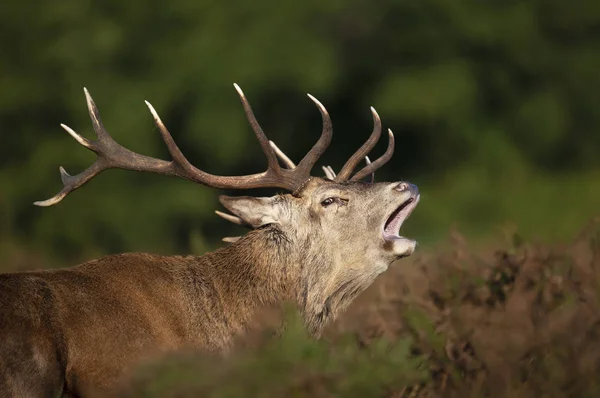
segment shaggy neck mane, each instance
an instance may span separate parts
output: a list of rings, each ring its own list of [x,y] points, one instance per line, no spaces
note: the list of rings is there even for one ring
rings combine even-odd
[[[291,242],[275,227],[269,226],[261,229],[250,231],[237,242],[197,258],[196,266],[192,269],[194,282],[200,302],[196,303],[196,311],[206,311],[206,307],[213,308],[215,327],[221,329],[220,335],[226,339],[244,333],[253,321],[253,316],[261,308],[287,301],[297,302],[299,274],[290,260]],[[206,297],[212,297],[214,302],[210,303],[204,301]],[[206,294],[208,290],[212,290],[214,295]]]
[[[213,287],[219,302],[214,304],[218,306],[224,333],[232,335],[244,332],[252,322],[253,315],[262,307],[287,302],[295,303],[301,311],[308,330],[315,337],[320,336],[325,325],[350,303],[354,298],[370,284],[373,280],[362,280],[361,274],[354,275],[351,268],[335,266],[333,259],[321,250],[313,250],[310,240],[299,242],[293,242],[274,225],[248,232],[237,242],[200,257],[201,270],[196,273],[197,286],[209,280],[206,275],[211,274]],[[294,247],[302,247],[302,255],[294,251]],[[199,309],[207,303],[199,303]]]
[[[241,302],[248,303],[252,300],[260,304],[270,304],[284,300],[291,300],[295,298],[295,292],[298,275],[290,265],[289,255],[291,248],[291,241],[276,228],[270,226],[265,228],[251,231],[244,236],[237,242],[211,253],[210,260],[214,263],[216,280],[221,282],[221,291],[232,296],[237,296]]]

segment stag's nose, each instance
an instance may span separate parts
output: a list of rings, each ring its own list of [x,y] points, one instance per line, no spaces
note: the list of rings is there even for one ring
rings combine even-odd
[[[416,185],[406,182],[400,182],[394,189],[400,192],[404,192],[407,191],[411,193],[413,195],[417,195],[419,192],[418,188]]]

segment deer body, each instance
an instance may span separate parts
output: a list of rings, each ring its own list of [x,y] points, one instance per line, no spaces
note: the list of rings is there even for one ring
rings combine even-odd
[[[242,93],[236,85],[249,119],[269,162],[269,169],[264,173],[243,177],[222,177],[210,175],[195,168],[184,158],[155,112],[149,105],[173,159],[168,162],[133,153],[114,142],[102,126],[97,108],[86,91],[90,113],[99,141],[89,141],[64,126],[78,142],[98,154],[96,163],[79,175],[71,176],[61,169],[65,188],[53,198],[36,204],[44,206],[54,205],[106,168],[115,167],[174,175],[212,186],[244,189],[261,186],[281,187],[294,192],[270,197],[220,197],[221,202],[233,215],[218,213],[230,221],[247,227],[252,230],[228,246],[200,256],[162,256],[138,253],[112,255],[66,269],[0,275],[0,391],[5,396],[77,396],[110,391],[139,361],[171,351],[195,347],[225,353],[236,336],[244,333],[258,308],[284,302],[294,302],[302,314],[307,328],[313,336],[319,337],[324,327],[395,260],[412,254],[417,242],[398,236],[399,228],[420,200],[417,187],[406,182],[378,183],[358,181],[389,160],[393,150],[393,134],[387,152],[349,179],[357,164],[375,144],[381,132],[380,120],[373,109],[375,128],[369,139],[348,161],[337,176],[331,168],[325,168],[327,178],[311,177],[308,173],[331,139],[331,123],[323,106],[314,99],[323,117],[323,132],[320,140],[297,166],[266,139]],[[287,164],[288,169],[280,169],[277,157]]]
[[[235,336],[243,332],[255,309],[262,304],[275,303],[292,299],[295,284],[285,281],[279,275],[279,282],[264,281],[267,264],[248,252],[248,241],[261,241],[249,235],[244,241],[202,256],[161,256],[137,253],[129,253],[109,256],[67,269],[0,275],[0,319],[7,322],[0,323],[0,391],[11,396],[57,396],[63,389],[75,395],[111,387],[140,360],[169,351],[188,348],[227,349]]]

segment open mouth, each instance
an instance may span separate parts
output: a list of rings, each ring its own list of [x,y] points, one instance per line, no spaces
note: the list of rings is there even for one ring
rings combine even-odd
[[[385,223],[383,233],[384,239],[389,240],[401,239],[402,238],[399,234],[399,231],[403,223],[409,216],[416,206],[419,200],[419,194],[415,197],[411,197],[401,204],[398,208],[393,211]]]

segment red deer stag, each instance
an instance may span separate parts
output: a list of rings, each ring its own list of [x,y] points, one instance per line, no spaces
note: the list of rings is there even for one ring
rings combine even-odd
[[[374,128],[369,138],[348,160],[337,175],[329,167],[325,170],[327,178],[312,177],[309,173],[332,139],[332,124],[325,107],[309,94],[323,116],[321,137],[299,163],[281,167],[277,158],[286,159],[267,139],[241,89],[234,85],[240,97],[245,113],[267,159],[268,167],[265,172],[243,176],[216,176],[198,169],[186,159],[152,106],[146,102],[171,156],[171,162],[134,153],[118,144],[103,127],[97,107],[88,92],[84,89],[90,116],[98,140],[88,140],[66,126],[61,125],[78,143],[97,154],[97,160],[80,174],[71,176],[60,167],[64,188],[53,198],[35,204],[39,206],[53,206],[107,168],[118,168],[176,176],[214,188],[243,189],[266,187],[283,189],[290,192],[269,197],[220,197],[220,202],[234,215],[223,215],[229,220],[248,227],[252,230],[227,246],[200,256],[163,256],[139,253],[111,255],[70,268],[0,275],[0,392],[3,397],[46,397],[87,395],[93,391],[109,392],[134,365],[147,356],[185,348],[202,348],[226,353],[236,335],[243,334],[259,306],[289,301],[296,303],[311,334],[318,339],[324,327],[395,260],[413,253],[417,243],[399,235],[399,228],[420,201],[417,187],[407,182],[377,183],[361,181],[387,162],[393,154],[394,136],[389,130],[389,146],[383,155],[353,175],[354,169],[375,145],[381,134],[381,122],[373,107]]]

